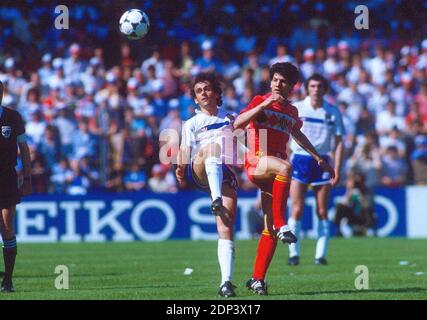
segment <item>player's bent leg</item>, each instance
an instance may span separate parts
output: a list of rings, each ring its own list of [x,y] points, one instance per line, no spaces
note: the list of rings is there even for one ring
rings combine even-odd
[[[257,180],[272,179],[272,187],[273,203],[272,207],[273,217],[273,225],[277,231],[277,235],[282,242],[287,243],[292,243],[297,241],[297,239],[291,231],[286,222],[286,208],[291,181],[290,171],[292,167],[289,161],[272,156],[264,156],[259,159],[257,166],[254,171],[254,179]]]
[[[304,208],[305,198],[308,187],[309,186],[298,181],[293,179],[291,185],[290,192],[290,196],[292,201],[291,212],[291,216],[288,222],[291,230],[297,238],[300,238],[301,224],[301,220]],[[295,266],[299,264],[300,248],[300,242],[289,244],[289,254],[288,265]]]
[[[203,154],[205,169],[207,177],[211,192],[212,200],[223,197],[221,192],[223,175],[222,168],[221,151],[221,147],[218,143],[209,144],[203,148]]]
[[[327,263],[326,257],[327,253],[328,244],[329,236],[329,223],[327,213],[331,185],[329,183],[324,185],[316,186],[314,189],[316,197],[316,205],[318,218],[317,237],[316,249],[315,258],[315,264],[320,265],[326,265]]]
[[[233,239],[234,237],[233,228],[237,203],[237,195],[234,189],[227,185],[223,185],[223,192],[224,208],[225,214],[222,216],[216,216],[217,229],[219,237],[218,244],[218,258],[221,274],[221,282],[218,294],[223,297],[232,297],[236,296],[235,289],[236,288],[232,283],[232,277],[234,269],[234,262],[235,248]]]
[[[202,148],[193,161],[193,170],[199,182],[203,185],[209,185],[212,200],[211,211],[213,215],[221,215],[223,210],[222,195],[222,190],[223,174],[221,156],[221,148],[217,143],[212,143]]]
[[[4,277],[1,286],[1,292],[13,292],[15,291],[13,287],[12,279],[16,256],[17,254],[17,246],[15,234],[14,229],[14,222],[15,206],[5,209],[1,209],[1,232],[3,240],[3,252],[4,264],[5,268]]]

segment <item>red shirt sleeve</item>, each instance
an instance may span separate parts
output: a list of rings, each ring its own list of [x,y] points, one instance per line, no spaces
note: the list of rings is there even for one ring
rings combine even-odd
[[[255,96],[245,109],[241,110],[240,114],[241,114],[250,110],[254,108],[264,101],[264,98],[262,96],[258,95],[256,96]]]
[[[294,106],[291,105],[292,110],[291,112],[292,116],[296,121],[292,128],[292,132],[300,130],[303,124],[302,120],[299,118],[298,109]]]

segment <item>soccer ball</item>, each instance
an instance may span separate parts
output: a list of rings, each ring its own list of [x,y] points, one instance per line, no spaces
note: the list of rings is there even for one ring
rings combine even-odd
[[[123,14],[120,19],[120,32],[125,35],[128,39],[135,40],[140,39],[145,36],[148,32],[150,24],[147,14],[143,11],[138,9],[130,9]]]

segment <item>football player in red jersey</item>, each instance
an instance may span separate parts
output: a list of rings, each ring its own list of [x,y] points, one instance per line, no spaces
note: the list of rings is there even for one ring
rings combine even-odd
[[[260,295],[267,295],[267,289],[264,279],[275,250],[278,238],[285,243],[295,243],[297,239],[286,223],[286,216],[285,212],[291,181],[291,164],[287,159],[286,146],[291,135],[295,141],[312,156],[322,168],[334,177],[334,170],[328,163],[324,161],[307,138],[300,130],[303,122],[299,119],[297,108],[291,105],[287,99],[299,78],[299,70],[290,63],[276,63],[270,67],[270,84],[271,92],[263,96],[255,96],[248,106],[244,109],[236,119],[234,124],[235,128],[247,128],[249,149],[245,157],[245,169],[249,179],[262,190],[262,207],[264,214],[264,228],[258,246],[253,276],[247,283],[247,288]]]

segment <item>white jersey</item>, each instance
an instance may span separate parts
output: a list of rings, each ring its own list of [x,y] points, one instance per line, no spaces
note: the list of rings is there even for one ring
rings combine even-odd
[[[311,106],[310,97],[306,97],[304,100],[293,103],[297,108],[299,117],[303,122],[301,130],[304,133],[320,155],[326,155],[332,151],[333,145],[333,140],[334,136],[343,136],[345,131],[341,114],[338,108],[330,104],[324,100],[322,108],[315,109]],[[306,151],[299,146],[293,139],[290,146],[293,153],[303,155],[309,155]]]
[[[222,156],[234,158],[232,154],[225,152],[231,147],[234,151],[233,143],[229,146],[228,141],[232,139],[234,116],[230,113],[218,107],[218,112],[216,116],[209,115],[200,111],[195,115],[184,123],[182,131],[182,139],[181,146],[189,147],[192,149],[191,158],[194,159],[194,155],[198,152],[200,148],[210,143],[216,143],[220,145],[222,149]]]

